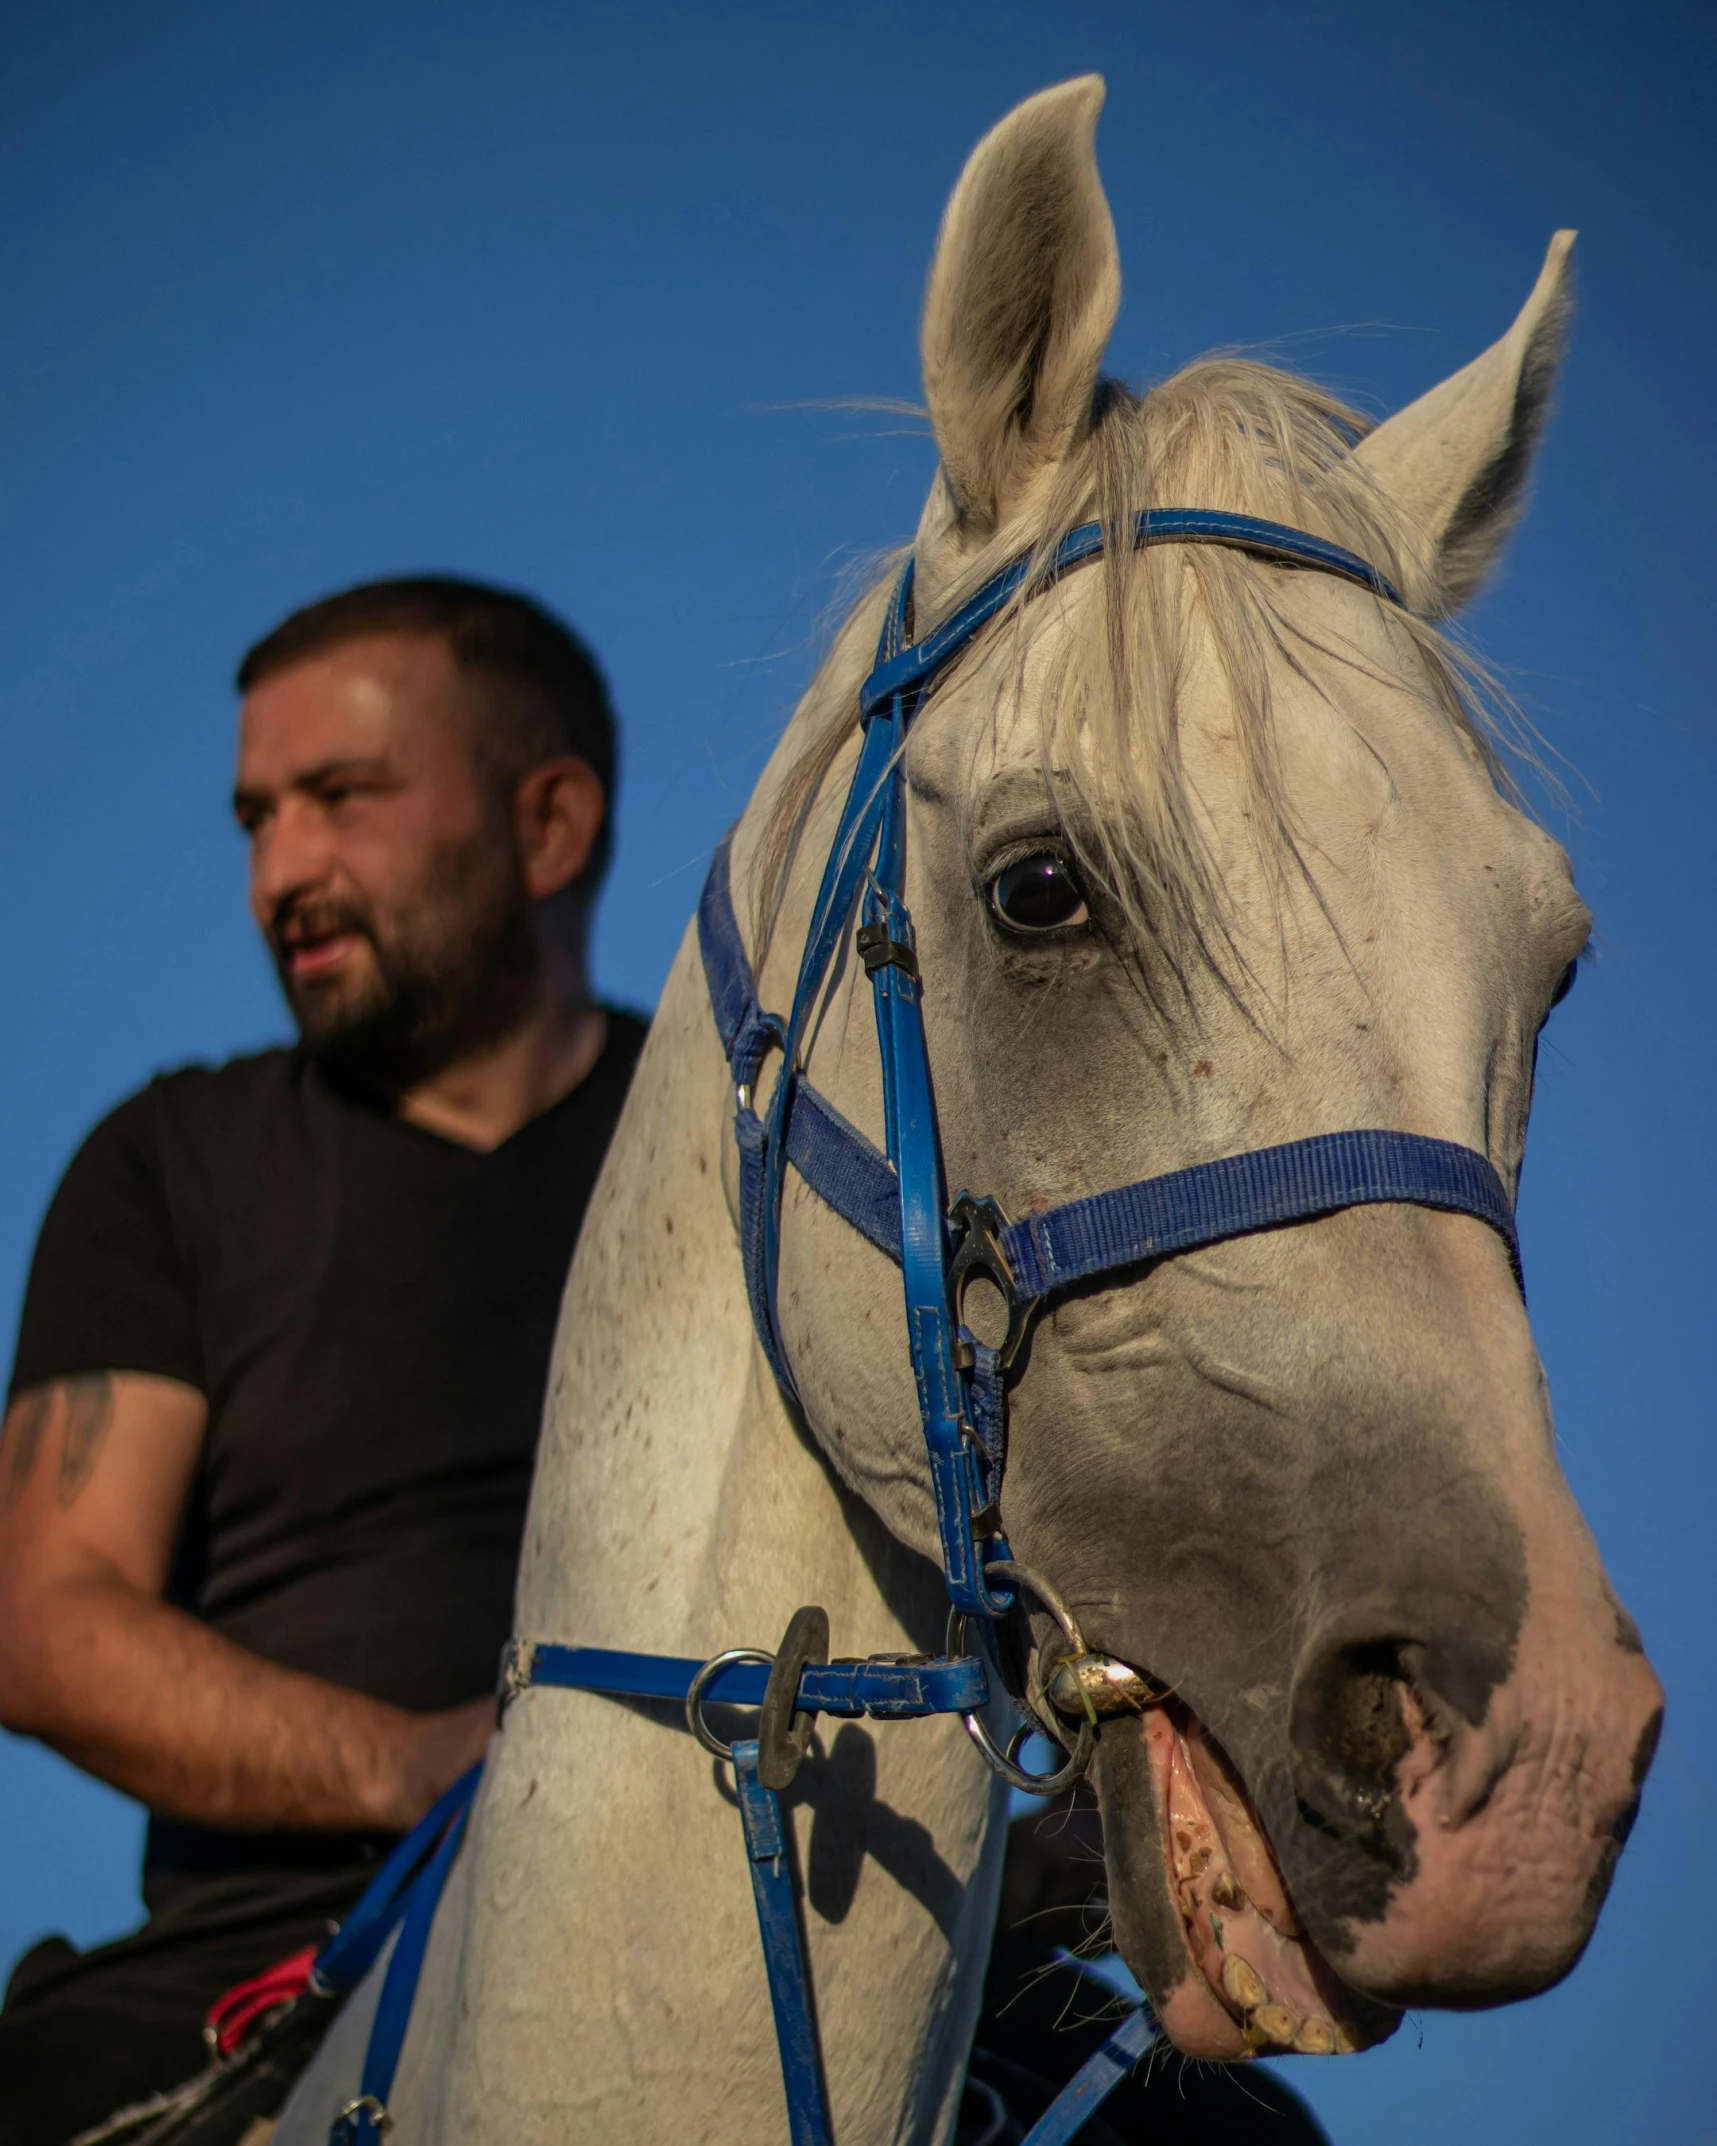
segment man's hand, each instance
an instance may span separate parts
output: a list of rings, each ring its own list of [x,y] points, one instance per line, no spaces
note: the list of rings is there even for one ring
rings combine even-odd
[[[17,1396],[0,1432],[0,1724],[48,1743],[78,1764],[167,1815],[240,1828],[347,1828],[404,1831],[483,1753],[494,1716],[489,1700],[420,1715],[269,1663],[163,1601],[175,1533],[204,1433],[207,1406],[198,1391],[177,1381],[132,1373],[97,1373],[53,1382]]]

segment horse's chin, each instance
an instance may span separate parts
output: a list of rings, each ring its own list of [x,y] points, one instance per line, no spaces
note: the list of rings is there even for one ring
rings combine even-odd
[[[1231,1766],[1189,1710],[1154,1707],[1136,1724],[1161,1834],[1160,1882],[1166,1880],[1184,1960],[1175,1963],[1163,1917],[1151,1915],[1154,1939],[1134,1966],[1149,1990],[1162,2028],[1182,2052],[1206,2060],[1236,2060],[1264,2053],[1346,2054],[1372,2046],[1391,2035],[1403,2015],[1344,1984],[1305,1932],[1295,1912],[1264,1830]],[[1112,1907],[1120,1908],[1128,1877],[1111,1869]],[[1129,1915],[1115,1916],[1124,1956]],[[1149,1884],[1154,1874],[1140,1866],[1131,1882]]]

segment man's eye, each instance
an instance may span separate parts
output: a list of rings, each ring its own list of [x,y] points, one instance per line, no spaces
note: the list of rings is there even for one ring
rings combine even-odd
[[[1035,852],[1009,865],[992,879],[987,890],[991,907],[999,922],[1018,934],[1033,934],[1069,928],[1090,920],[1084,891],[1065,858],[1054,852]]]

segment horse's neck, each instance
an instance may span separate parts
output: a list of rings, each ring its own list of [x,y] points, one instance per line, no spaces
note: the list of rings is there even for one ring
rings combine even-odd
[[[723,1167],[731,1139],[731,1098],[692,934],[688,933],[665,994],[575,1262],[557,1340],[519,1591],[520,1631],[534,1637],[675,1653],[710,1654],[727,1645],[771,1645],[801,1601],[823,1600],[847,1651],[908,1645],[878,1569],[893,1562],[869,1515],[841,1499],[820,1453],[783,1404],[755,1345]]]
[[[769,1414],[754,1389],[750,1321],[721,1175],[725,1084],[692,936],[689,932],[668,984],[608,1161],[585,1222],[557,1336],[519,1589],[520,1629],[536,1637],[677,1653],[741,1643],[698,1624],[712,1612],[711,1566],[720,1561],[724,1491],[746,1438],[765,1431]]]
[[[519,1631],[540,1639],[700,1657],[732,1645],[773,1646],[797,1605],[823,1603],[841,1653],[911,1648],[933,1576],[836,1485],[820,1453],[780,1400],[754,1342],[723,1170],[732,1101],[690,933],[671,976],[574,1263],[557,1342],[519,1590]],[[409,2043],[396,2104],[402,2139],[445,2143],[680,2138],[689,2115],[712,2146],[784,2132],[777,2060],[740,1830],[724,1778],[669,1718],[580,1694],[536,1689],[514,1704],[491,1755],[470,1850],[468,1906],[438,1930],[432,1972],[457,1987],[456,2027],[437,2049]],[[941,2136],[974,2011],[992,1910],[999,1801],[954,1721],[893,1726],[826,1723],[798,1785],[797,1850],[807,1874],[806,1932],[838,2134],[853,2143]]]

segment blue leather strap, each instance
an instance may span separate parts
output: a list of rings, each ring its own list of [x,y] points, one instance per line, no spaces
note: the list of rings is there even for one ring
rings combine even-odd
[[[482,1772],[480,1764],[461,1777],[389,1854],[350,1913],[315,1960],[311,1985],[325,1993],[351,1990],[366,1974],[409,1905],[411,1884],[452,1821],[462,1816],[473,1800]]]
[[[1400,607],[1401,593],[1367,561],[1328,540],[1259,518],[1215,510],[1174,508],[1142,511],[1133,518],[1134,544],[1207,543],[1245,550],[1280,563],[1315,568],[1359,584]],[[1027,584],[1033,568],[1029,555],[1014,559],[949,618],[911,647],[899,647],[880,659],[860,691],[860,712],[866,718],[886,708],[898,695],[920,693]],[[1033,585],[1033,594],[1073,568],[1099,556],[1106,546],[1102,523],[1091,522],[1071,531]]]
[[[1067,2083],[1051,2105],[1024,2136],[1020,2146],[1067,2146],[1116,2085],[1133,2071],[1156,2037],[1156,2028],[1148,2008],[1140,2007],[1129,2015]]]
[[[795,1897],[788,1840],[778,1797],[758,1779],[758,1742],[749,1739],[732,1745],[732,1758],[775,2025],[792,2146],[832,2146],[832,2137]]]
[[[1074,1201],[1013,1223],[1002,1234],[1002,1244],[1022,1298],[1039,1298],[1088,1279],[1187,1249],[1364,1204],[1407,1203],[1471,1214],[1491,1225],[1505,1240],[1517,1281],[1521,1273],[1515,1221],[1506,1190],[1489,1159],[1459,1144],[1389,1130],[1365,1129],[1328,1134],[1229,1156]]]
[[[1008,1559],[1006,1542],[993,1532],[981,1547],[972,1522],[988,1506],[983,1453],[975,1440],[958,1365],[947,1283],[946,1196],[910,916],[905,904],[905,740],[909,711],[902,696],[891,713],[892,760],[874,873],[864,901],[865,924],[880,954],[871,976],[883,1080],[888,1156],[898,1184],[906,1325],[948,1593],[956,1610],[988,1618],[1007,1613],[1013,1596],[991,1591],[984,1576],[985,1559]]]
[[[397,1943],[388,1964],[365,2055],[358,2098],[335,2119],[330,2131],[329,2146],[377,2146],[388,2126],[388,2105],[433,1923],[451,1866],[462,1839],[479,1767],[458,1786],[471,1788],[447,1821],[434,1854],[411,1887]]]
[[[1226,1157],[1078,1199],[1019,1219],[1004,1231],[1002,1242],[1022,1298],[1039,1299],[1078,1282],[1226,1237],[1312,1218],[1349,1205],[1401,1202],[1473,1214],[1503,1235],[1518,1279],[1519,1241],[1506,1188],[1485,1156],[1457,1144],[1386,1129],[1355,1129]],[[889,1159],[807,1082],[799,1080],[788,1121],[786,1157],[822,1200],[897,1264],[901,1262],[899,1185]],[[749,969],[736,939],[715,928],[705,942],[710,974],[742,978],[741,992],[749,995]],[[725,844],[711,869],[710,883],[725,886]],[[716,908],[707,885],[703,915]]]
[[[899,1185],[889,1161],[806,1080],[799,1080],[788,1119],[786,1142],[787,1159],[821,1200],[896,1264],[901,1265],[901,1209]]]
[[[899,1719],[975,1711],[987,1702],[989,1690],[984,1664],[976,1657],[855,1660],[807,1664],[801,1674],[794,1710],[850,1718]],[[697,1660],[546,1643],[515,1642],[503,1673],[503,1697],[538,1685],[683,1704],[702,1665]],[[752,1707],[762,1704],[770,1671],[765,1664],[728,1663],[712,1675],[703,1694],[710,1703]]]

